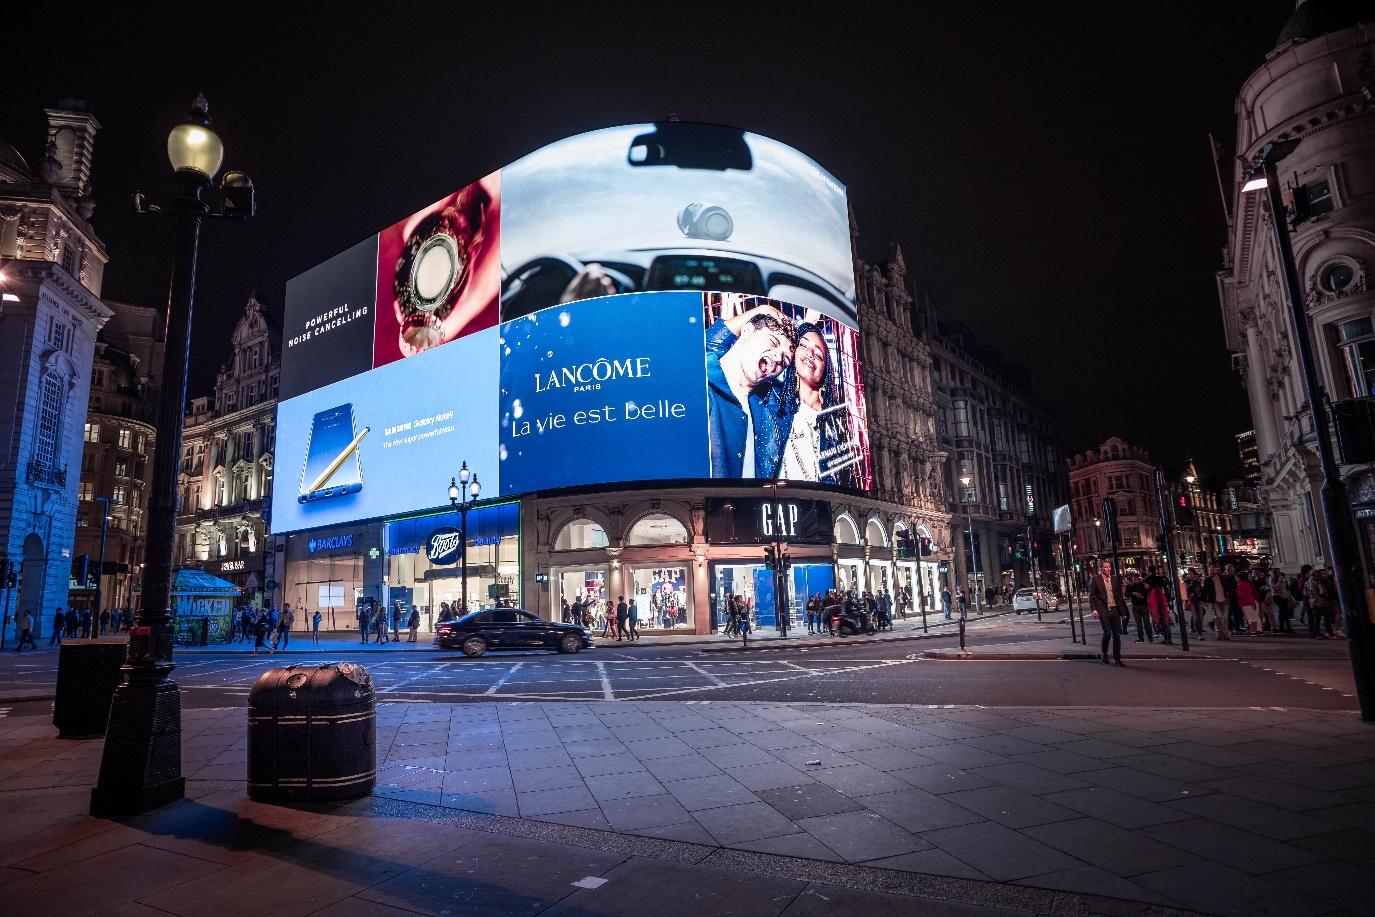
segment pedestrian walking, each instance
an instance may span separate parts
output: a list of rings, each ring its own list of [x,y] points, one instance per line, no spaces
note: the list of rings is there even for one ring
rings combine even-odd
[[[1205,608],[1212,612],[1217,638],[1221,640],[1230,640],[1228,629],[1230,604],[1234,599],[1236,585],[1235,580],[1223,574],[1220,568],[1215,564],[1210,566],[1208,578],[1203,582],[1202,593]]]
[[[1254,585],[1248,576],[1242,575],[1237,578],[1236,587],[1236,603],[1241,612],[1247,636],[1258,636],[1260,632],[1260,616],[1258,608],[1259,600]]]
[[[100,612],[99,625],[99,634],[103,636],[108,634],[112,631],[110,629],[112,614],[110,609],[104,609]]]
[[[280,617],[274,641],[274,649],[280,648],[285,649],[289,644],[290,631],[294,623],[294,612],[289,603],[285,603]]]
[[[631,642],[638,640],[639,634],[639,622],[638,618],[639,612],[636,599],[632,597],[628,604],[627,623],[628,627],[627,636]]]
[[[962,587],[958,592],[957,602],[959,619],[963,620],[967,618],[967,611],[968,601],[966,593],[966,589]]]
[[[321,612],[317,609],[314,613],[311,619],[312,627],[312,645],[318,645],[320,641],[319,633],[322,617]]]
[[[412,605],[407,621],[407,626],[409,630],[409,642],[413,643],[417,643],[418,630],[420,622],[420,613],[417,607]]]
[[[618,596],[615,612],[616,640],[621,641],[627,632],[627,624],[629,613],[628,605],[625,601],[624,596]]]
[[[395,604],[391,610],[391,614],[392,642],[400,642],[401,618],[401,609],[399,604]]]
[[[1325,570],[1314,570],[1308,577],[1304,586],[1308,612],[1310,636],[1315,639],[1331,639],[1335,636],[1332,621],[1332,613],[1336,598],[1335,590]]]
[[[1162,636],[1162,642],[1168,645],[1173,644],[1170,629],[1170,608],[1168,596],[1165,588],[1166,582],[1165,577],[1152,573],[1147,582],[1148,592],[1147,598],[1148,610],[1155,632]]]
[[[37,646],[33,636],[33,615],[29,609],[24,609],[16,619],[16,642],[15,652],[21,652],[26,645],[37,651]]]
[[[356,618],[360,635],[360,642],[365,645],[369,642],[369,629],[370,617],[366,605],[360,602],[356,611]]]
[[[943,586],[941,590],[941,600],[944,613],[944,619],[948,621],[952,619],[952,595],[948,586]]]
[[[1133,573],[1128,575],[1124,593],[1128,601],[1132,616],[1135,620],[1137,633],[1136,642],[1153,642],[1154,635],[1148,619],[1148,589],[1139,574]]]
[[[373,609],[372,618],[374,627],[376,634],[376,643],[380,644],[384,644],[388,642],[388,630],[386,618],[386,609],[382,607],[378,606]]]
[[[65,618],[62,607],[58,606],[55,610],[53,621],[52,633],[50,635],[49,646],[56,645],[60,646],[62,641],[65,624]]]
[[[267,641],[270,630],[270,620],[267,613],[263,610],[253,624],[254,644],[250,654],[256,656],[259,650],[265,650],[270,654],[274,653],[275,649],[267,645]]]
[[[1126,603],[1120,578],[1113,575],[1112,561],[1102,560],[1099,572],[1092,578],[1090,586],[1090,607],[1098,616],[1103,633],[1100,653],[1102,664],[1109,664],[1108,650],[1111,644],[1113,656],[1112,662],[1120,667],[1124,666],[1121,655],[1122,616]]]

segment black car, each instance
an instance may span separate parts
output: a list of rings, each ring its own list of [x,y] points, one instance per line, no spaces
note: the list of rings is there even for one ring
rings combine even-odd
[[[434,643],[441,648],[461,648],[466,655],[472,657],[482,656],[488,649],[508,650],[547,649],[570,654],[594,646],[585,629],[580,626],[544,620],[524,610],[509,608],[496,608],[488,610],[472,612],[437,626]]]

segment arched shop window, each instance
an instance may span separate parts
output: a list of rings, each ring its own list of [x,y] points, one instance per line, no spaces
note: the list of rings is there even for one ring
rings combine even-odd
[[[886,547],[888,543],[887,537],[883,527],[877,518],[870,518],[866,526],[866,540],[869,545],[875,547]]]
[[[837,544],[859,545],[860,541],[858,529],[852,517],[847,514],[842,514],[836,521],[834,527],[834,537]]]
[[[632,527],[626,539],[626,546],[638,546],[680,544],[686,544],[689,540],[687,530],[676,518],[663,514],[652,514],[641,519]]]
[[[562,528],[557,537],[553,549],[557,551],[604,548],[609,545],[608,536],[600,525],[588,519],[578,519],[569,523]]]

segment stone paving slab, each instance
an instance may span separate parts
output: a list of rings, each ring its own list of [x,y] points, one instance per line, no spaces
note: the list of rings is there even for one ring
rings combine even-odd
[[[458,828],[468,819],[635,837],[627,852],[658,842],[815,862],[818,882],[839,866],[957,880],[986,879],[1053,891],[1113,896],[1211,913],[1235,912],[1214,884],[1179,881],[1192,870],[1213,871],[1234,895],[1243,875],[1265,894],[1246,891],[1247,914],[1360,912],[1375,880],[1375,731],[1352,713],[1234,709],[998,708],[660,701],[481,705],[383,704],[378,708],[379,798],[454,812]],[[11,765],[0,789],[0,885],[19,887],[75,858],[103,873],[129,865],[117,855],[135,843],[174,869],[181,859],[235,868],[309,837],[338,833],[339,862],[382,872],[367,883],[310,860],[264,863],[240,872],[258,883],[300,885],[283,910],[302,913],[358,897],[382,906],[425,911],[425,901],[390,899],[376,889],[404,874],[365,860],[406,841],[352,845],[343,836],[352,816],[258,805],[243,819],[243,709],[185,711],[185,772],[198,795],[196,810],[173,807],[147,821],[120,824],[83,815],[102,743],[60,740],[40,717],[0,718],[0,763]],[[231,911],[233,896],[191,895],[174,885],[142,890],[138,900],[178,914],[210,901]],[[554,892],[543,888],[522,892],[529,908],[552,907]],[[82,891],[51,888],[45,892],[83,908]],[[247,897],[257,885],[236,875],[233,887]],[[140,839],[127,832],[154,829],[158,836]],[[1238,740],[1219,745],[1205,740],[1221,734]]]

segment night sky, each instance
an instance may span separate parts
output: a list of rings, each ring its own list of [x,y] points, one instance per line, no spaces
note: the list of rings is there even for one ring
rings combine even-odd
[[[1215,281],[1226,233],[1206,135],[1232,144],[1235,93],[1272,45],[1293,5],[1285,0],[1253,0],[1244,9],[1228,3],[1075,6],[1049,3],[918,5],[900,20],[835,5],[827,16],[797,7],[771,16],[740,4],[611,11],[609,5],[553,15],[508,5],[484,22],[446,6],[448,22],[413,20],[397,5],[380,5],[367,16],[243,18],[229,12],[175,36],[149,20],[89,16],[70,26],[8,14],[0,132],[37,166],[42,151],[43,107],[65,97],[87,99],[102,125],[95,151],[96,227],[110,250],[105,295],[150,304],[165,303],[172,248],[168,221],[129,215],[127,197],[137,187],[155,197],[171,184],[164,139],[198,89],[205,92],[227,151],[225,167],[248,171],[259,190],[259,217],[249,224],[212,223],[202,240],[191,393],[207,392],[245,298],[256,287],[280,311],[285,280],[409,213],[548,142],[589,129],[677,115],[756,130],[807,152],[847,184],[865,259],[883,258],[899,242],[916,285],[930,291],[942,318],[966,320],[988,342],[1031,369],[1037,394],[1053,407],[1070,450],[1120,434],[1170,463],[1190,455],[1224,475],[1237,467],[1233,435],[1250,427],[1245,395],[1224,348]]]

